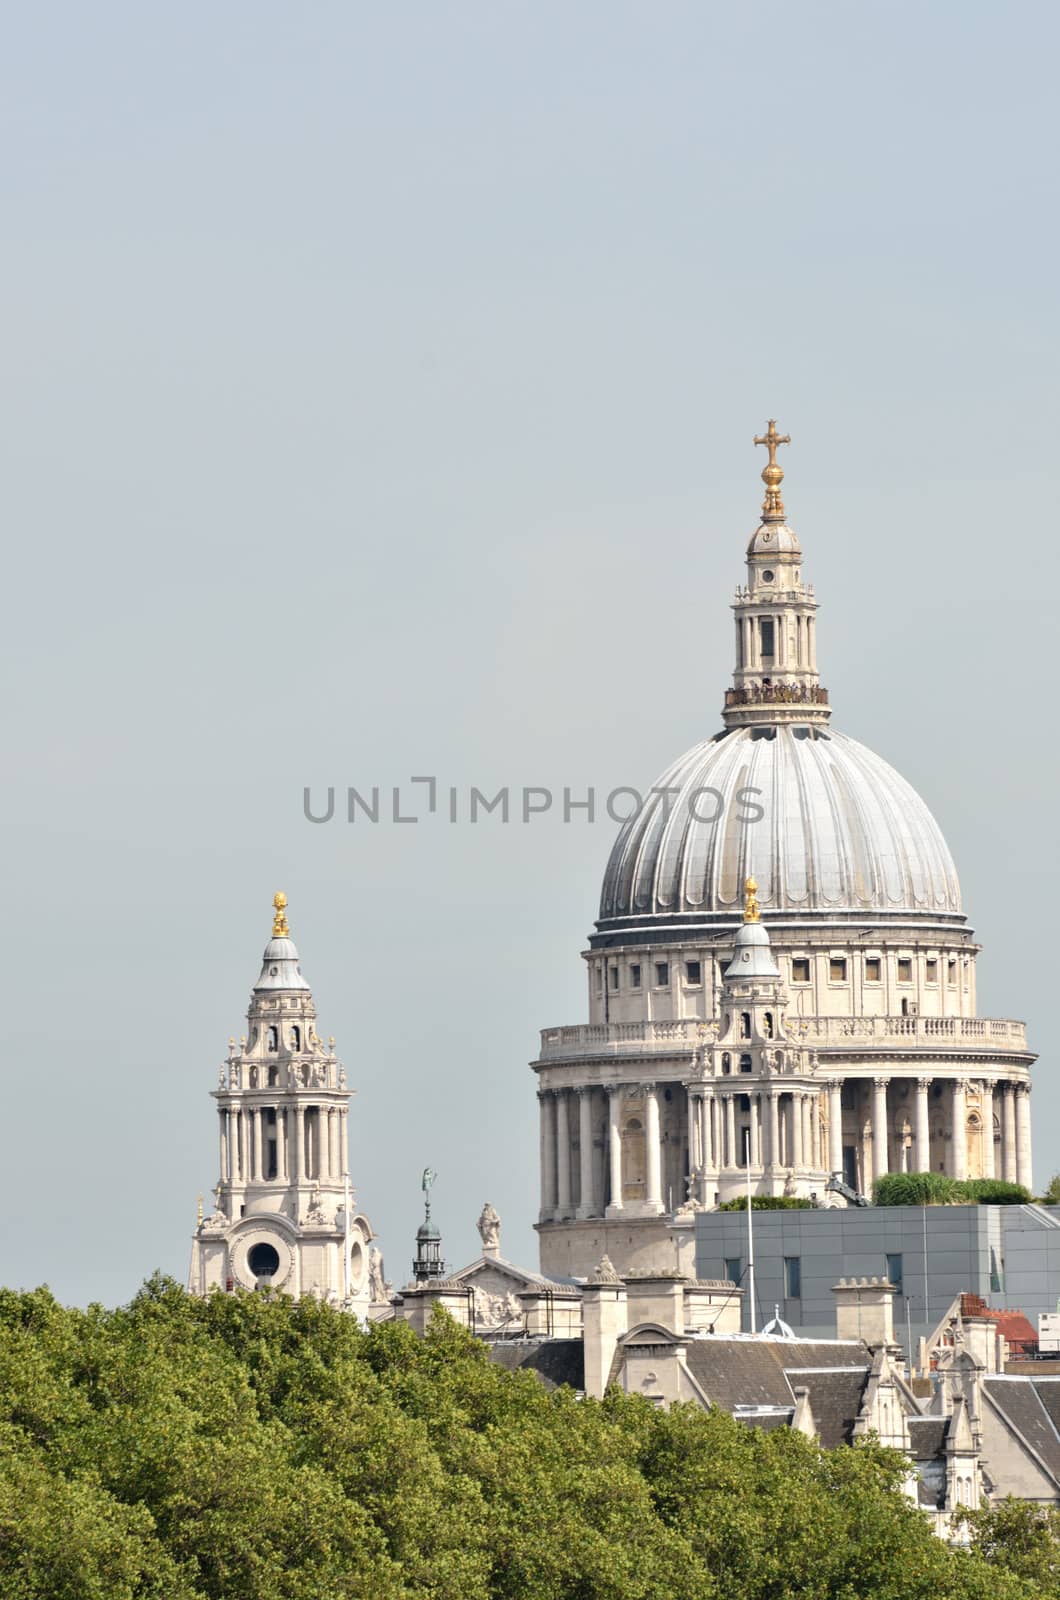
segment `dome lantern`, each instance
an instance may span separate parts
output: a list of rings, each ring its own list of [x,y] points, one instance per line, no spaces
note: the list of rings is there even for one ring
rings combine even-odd
[[[830,715],[827,691],[819,683],[816,658],[816,602],[812,588],[801,581],[802,552],[796,533],[787,525],[781,491],[784,474],[775,457],[779,445],[791,443],[790,435],[778,434],[775,419],[770,419],[766,434],[754,437],[755,446],[766,445],[770,457],[761,475],[767,487],[760,523],[747,548],[747,584],[737,589],[733,609],[736,616],[734,686],[726,692],[723,716],[727,727],[800,723],[810,726],[826,724]]]

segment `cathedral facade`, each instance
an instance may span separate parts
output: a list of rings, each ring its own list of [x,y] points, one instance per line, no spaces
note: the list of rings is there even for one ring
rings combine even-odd
[[[232,1038],[213,1093],[217,1111],[219,1175],[212,1214],[199,1222],[192,1246],[189,1287],[194,1294],[219,1289],[271,1287],[295,1296],[313,1294],[366,1317],[374,1293],[378,1296],[379,1259],[368,1219],[356,1211],[348,1166],[348,1116],[351,1094],[332,1039],[326,1046],[318,1034],[315,1004],[287,923],[285,895],[275,895],[273,927],[247,1013],[248,1032],[237,1045]]]
[[[605,873],[598,919],[586,952],[589,1022],[543,1030],[536,1071],[540,1109],[540,1251],[542,1272],[555,1277],[586,1276],[605,1252],[621,1272],[673,1266],[675,1222],[747,1191],[840,1199],[826,1184],[869,1195],[875,1178],[896,1171],[929,1171],[1030,1183],[1030,1054],[1023,1022],[977,1015],[975,977],[979,949],[963,909],[957,874],[943,835],[922,799],[885,761],[831,725],[830,697],[817,672],[817,597],[804,579],[801,545],[784,512],[777,448],[790,441],[769,422],[763,515],[746,549],[746,580],[735,590],[735,670],[721,710],[722,729],[673,763],[617,836]]]

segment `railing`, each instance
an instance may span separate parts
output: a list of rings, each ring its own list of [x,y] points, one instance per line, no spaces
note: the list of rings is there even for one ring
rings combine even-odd
[[[1027,1050],[1025,1023],[1009,1019],[981,1018],[939,1018],[915,1016],[873,1016],[852,1018],[836,1017],[788,1018],[789,1037],[810,1047],[826,1049],[920,1045],[929,1048],[949,1043],[965,1048]],[[718,1041],[715,1023],[692,1018],[676,1020],[648,1020],[624,1023],[575,1025],[541,1030],[541,1060],[590,1055],[612,1056],[690,1052],[701,1045]]]

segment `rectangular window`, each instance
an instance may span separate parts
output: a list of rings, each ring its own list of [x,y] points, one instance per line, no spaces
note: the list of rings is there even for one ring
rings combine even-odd
[[[831,957],[829,964],[829,973],[830,981],[835,982],[845,982],[847,977],[847,963],[845,958],[841,958]]]
[[[810,983],[810,958],[801,957],[793,957],[791,964],[792,983]]]
[[[903,1285],[903,1258],[901,1253],[887,1253],[885,1258],[886,1264],[886,1275],[889,1281],[894,1284],[896,1289],[901,1292]]]
[[[632,988],[637,989],[641,988],[641,968],[640,964],[632,964],[630,968],[630,983]]]
[[[617,966],[613,965],[610,969],[610,986],[612,990],[617,990],[619,986],[619,970]]]
[[[669,964],[666,962],[657,962],[655,965],[655,983],[657,987],[667,987],[669,984]]]
[[[741,1262],[741,1258],[728,1258],[725,1262],[725,1274],[726,1278],[730,1283],[738,1285],[742,1280]]]
[[[899,957],[897,963],[897,974],[899,983],[911,983],[913,980],[913,963],[911,958],[905,957]]]
[[[702,981],[702,972],[700,960],[686,962],[686,980],[689,985],[700,985]]]
[[[955,958],[949,958],[947,965],[947,980],[950,985],[956,986],[956,968],[957,964]]]
[[[878,957],[866,957],[865,962],[865,981],[868,983],[880,983],[882,975],[881,959]]]
[[[761,652],[763,659],[772,657],[774,653],[774,621],[770,618],[762,618],[760,622]]]
[[[595,970],[595,986],[597,994],[602,993],[603,979],[602,968],[598,966]]]
[[[796,1256],[783,1258],[784,1278],[784,1291],[786,1299],[801,1299],[801,1257]]]
[[[938,960],[930,958],[925,961],[925,979],[927,984],[933,985],[937,985],[938,981]]]

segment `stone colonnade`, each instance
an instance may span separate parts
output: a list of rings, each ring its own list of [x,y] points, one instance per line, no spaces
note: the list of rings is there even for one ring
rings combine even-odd
[[[949,1087],[947,1130],[949,1145],[946,1170],[953,1178],[966,1179],[970,1173],[968,1133],[968,1090],[978,1092],[982,1145],[982,1176],[1031,1186],[1030,1086],[1028,1080],[999,1080],[935,1079],[927,1076],[915,1078],[915,1093],[908,1155],[903,1148],[897,1166],[897,1170],[931,1171],[930,1092],[937,1081]],[[891,1121],[887,1097],[891,1085],[910,1082],[905,1078],[878,1077],[853,1080],[870,1086],[871,1168],[865,1175],[866,1180],[880,1178],[896,1168],[891,1159]],[[843,1155],[841,1079],[828,1079],[830,1143],[829,1169],[842,1171]],[[994,1132],[995,1114],[1001,1127],[1000,1160],[995,1155]]]
[[[272,1181],[280,1183],[341,1180],[347,1172],[347,1107],[299,1104],[292,1106],[219,1106],[220,1181],[231,1184]],[[275,1164],[268,1161],[268,1145],[275,1141]]]
[[[802,1086],[732,1080],[687,1086],[687,1170],[694,1175],[715,1175],[749,1167],[774,1178],[790,1170],[840,1173],[844,1170],[843,1079],[830,1076],[811,1091]],[[634,1087],[643,1104],[644,1162],[643,1199],[634,1202],[638,1214],[664,1212],[659,1092],[654,1083],[540,1090],[541,1220],[615,1215],[630,1207],[623,1194],[623,1098]],[[1028,1080],[978,1080],[877,1076],[845,1080],[867,1087],[870,1133],[865,1184],[894,1170],[931,1171],[930,1091],[937,1080],[949,1088],[947,1172],[959,1180],[969,1176],[967,1091],[973,1086],[978,1093],[982,1130],[982,1175],[1031,1186],[1030,1086]],[[915,1084],[910,1144],[893,1164],[888,1092],[892,1084]],[[607,1097],[606,1129],[602,1152],[595,1136],[599,1120],[593,1096]],[[994,1155],[994,1115],[1000,1126],[1000,1157]]]

